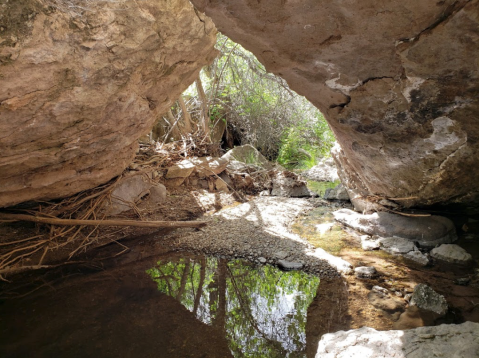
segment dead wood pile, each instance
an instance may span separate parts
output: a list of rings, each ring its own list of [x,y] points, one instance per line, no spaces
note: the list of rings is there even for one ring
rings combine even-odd
[[[116,242],[125,249],[121,253],[125,252],[128,248],[116,241],[119,226],[153,227],[158,228],[199,227],[205,224],[199,221],[176,222],[166,221],[146,221],[138,208],[133,203],[129,203],[134,209],[136,216],[136,220],[106,220],[104,212],[105,203],[111,202],[111,195],[116,183],[131,172],[162,172],[168,167],[185,158],[195,156],[214,155],[219,153],[219,145],[204,142],[197,136],[191,136],[182,140],[166,144],[157,143],[151,144],[141,144],[138,152],[132,164],[118,177],[103,185],[77,194],[56,202],[38,202],[26,209],[20,209],[20,206],[5,209],[0,211],[0,223],[9,223],[17,221],[30,221],[36,223],[35,235],[20,239],[9,236],[0,242],[0,279],[6,281],[5,277],[11,274],[29,270],[46,268],[52,266],[44,264],[45,258],[49,253],[59,250],[67,250],[69,260],[77,254],[98,243],[101,238],[102,245],[112,242]],[[104,226],[110,226],[109,230],[99,230]]]

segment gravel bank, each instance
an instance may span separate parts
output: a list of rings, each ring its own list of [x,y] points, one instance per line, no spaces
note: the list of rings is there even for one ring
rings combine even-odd
[[[202,252],[208,254],[224,256],[230,258],[244,258],[259,264],[267,264],[277,265],[280,260],[302,264],[304,271],[323,277],[333,278],[340,275],[336,269],[327,261],[337,262],[338,258],[326,253],[321,253],[321,259],[310,256],[317,252],[314,247],[301,237],[291,232],[289,227],[299,215],[314,208],[314,200],[309,199],[274,197],[258,197],[248,202],[235,206],[225,208],[214,214],[200,219],[208,221],[208,225],[199,231],[185,230],[181,233],[176,232],[173,245],[180,250],[190,250]]]

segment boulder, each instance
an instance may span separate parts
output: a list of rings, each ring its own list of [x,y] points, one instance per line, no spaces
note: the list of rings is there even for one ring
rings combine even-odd
[[[268,0],[255,1],[239,0],[214,1],[210,0],[192,0],[199,10],[212,18],[220,31],[253,52],[269,71],[283,77],[291,88],[308,99],[322,111],[342,149],[333,155],[341,170],[339,174],[342,184],[364,196],[371,194],[386,198],[400,198],[399,203],[409,207],[439,203],[477,203],[479,196],[479,127],[477,123],[479,112],[479,73],[476,60],[479,56],[479,4],[475,1],[410,0],[381,2],[371,0],[357,1],[309,1],[305,2]]]
[[[363,250],[368,251],[375,250],[380,248],[379,239],[378,241],[377,237],[374,238],[368,235],[361,235],[360,238],[361,242],[361,246]]]
[[[463,265],[468,264],[472,262],[472,256],[465,250],[459,246],[454,244],[443,244],[438,247],[433,249],[430,254],[433,258],[444,261],[457,264],[461,264]]]
[[[150,190],[150,194],[148,200],[151,204],[159,204],[163,203],[166,199],[167,195],[167,190],[165,186],[161,184],[156,184],[152,186],[151,186],[149,190]]]
[[[304,171],[301,175],[306,178],[314,181],[329,182],[334,182],[339,181],[339,178],[334,160],[333,158],[326,158],[308,170]]]
[[[229,173],[238,174],[249,173],[253,173],[262,171],[266,170],[262,167],[254,164],[247,164],[243,162],[235,160],[230,160],[227,165],[226,169],[227,169]],[[224,159],[224,157],[221,158]]]
[[[422,310],[431,311],[441,316],[445,315],[448,309],[448,305],[446,299],[441,295],[436,292],[430,287],[424,284],[418,284],[415,288],[409,305],[416,306]]]
[[[379,212],[368,215],[364,215],[348,209],[341,209],[333,213],[335,219],[340,222],[354,229],[369,235],[377,235],[383,237],[398,237],[407,239],[416,242],[422,247],[431,248],[444,243],[451,243],[457,239],[455,227],[451,220],[444,217],[434,215],[426,217],[410,217],[384,212]]]
[[[323,335],[318,345],[316,358],[344,358],[348,357],[373,358],[383,358],[387,357],[408,358],[442,357],[455,358],[477,358],[479,351],[479,323],[467,322],[457,325],[452,324],[429,327],[421,327],[404,331],[400,330],[380,331],[368,327],[347,331],[340,331]]]
[[[186,159],[179,162],[168,168],[165,177],[167,179],[184,178],[188,177],[194,172],[196,168],[196,164],[192,161],[188,159]]]
[[[249,144],[247,144],[242,146],[236,147],[230,150],[224,155],[223,154],[222,159],[229,161],[235,160],[246,164],[250,164],[258,166],[268,170],[273,169],[274,165],[269,162],[256,148]]]
[[[300,270],[303,268],[303,264],[299,262],[290,261],[284,260],[278,260],[278,267],[283,270],[287,271],[296,270]]]
[[[354,269],[355,275],[356,277],[361,278],[366,278],[368,279],[373,278],[377,276],[377,270],[372,266],[359,266],[361,267],[357,267]]]
[[[199,158],[192,158],[191,161],[195,166],[195,171],[200,178],[203,178],[214,175],[217,175],[223,172],[226,168],[229,162],[226,158],[208,157],[201,157]]]
[[[349,196],[347,191],[345,187],[341,184],[340,184],[334,188],[328,188],[325,193],[324,198],[324,199],[329,200],[345,200],[343,201],[349,200]]]
[[[429,260],[428,256],[418,250],[414,250],[409,252],[402,255],[405,258],[416,263],[417,264],[422,266],[426,266],[429,264]]]
[[[391,254],[399,255],[408,253],[411,251],[415,251],[416,247],[412,241],[407,239],[396,237],[392,237],[388,238],[380,238],[379,240],[380,248],[385,251]]]
[[[188,0],[165,1],[145,0],[139,1],[78,1],[78,6],[68,6],[68,1],[25,0],[21,1],[2,1],[0,15],[0,144],[0,208],[29,200],[62,198],[99,185],[122,173],[131,161],[138,147],[137,140],[151,129],[156,118],[167,110],[175,99],[198,77],[199,70],[215,57],[216,30],[211,20],[197,13]]]
[[[427,256],[418,250],[413,241],[407,239],[395,237],[390,238],[380,238],[376,241],[379,245],[381,249],[393,255],[399,255],[422,266],[425,266],[429,264],[429,260]]]
[[[271,194],[272,196],[291,197],[307,197],[311,196],[309,189],[307,187],[305,182],[300,180],[297,175],[291,172],[285,171],[278,172],[274,172],[272,179],[272,189]]]
[[[161,184],[155,184],[151,182],[149,178],[145,175],[138,174],[120,180],[115,186],[115,187],[111,193],[111,200],[105,206],[105,214],[108,216],[117,215],[123,212],[133,209],[134,205],[138,203],[141,199],[147,195],[150,195],[149,200],[155,204],[162,202],[166,199],[166,188]]]

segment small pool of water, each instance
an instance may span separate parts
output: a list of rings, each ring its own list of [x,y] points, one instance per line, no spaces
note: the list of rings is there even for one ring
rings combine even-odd
[[[171,260],[161,260],[147,272],[156,283],[159,291],[173,297],[184,305],[200,321],[213,327],[226,337],[231,351],[234,357],[306,357],[306,324],[307,310],[316,293],[319,283],[319,278],[297,271],[283,272],[272,266],[254,266],[245,260],[227,260],[201,256]]]
[[[12,357],[162,357],[168,358],[193,357],[223,358],[228,357],[314,357],[320,332],[325,324],[319,316],[330,313],[318,311],[318,302],[312,304],[320,295],[319,278],[297,271],[285,272],[271,266],[256,266],[248,261],[217,258],[182,253],[165,255],[160,257],[108,268],[95,272],[90,268],[86,271],[79,268],[59,272],[68,278],[54,281],[51,275],[29,295],[14,299],[0,299],[0,354],[1,358]]]

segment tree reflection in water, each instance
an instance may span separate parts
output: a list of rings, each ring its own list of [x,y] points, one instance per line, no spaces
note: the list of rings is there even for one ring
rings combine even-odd
[[[227,260],[201,256],[166,262],[159,261],[155,267],[146,271],[158,285],[158,290],[177,299],[201,321],[211,325],[227,337],[231,350],[235,357],[306,357],[306,336],[305,332],[307,309],[315,295],[320,279],[300,271],[283,272],[271,266],[257,266],[242,260],[227,261]]]

